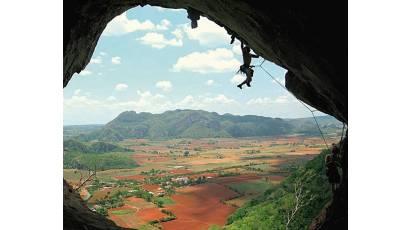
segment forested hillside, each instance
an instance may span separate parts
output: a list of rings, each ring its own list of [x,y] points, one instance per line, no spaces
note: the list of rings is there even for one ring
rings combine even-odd
[[[120,114],[113,120],[102,127],[86,133],[82,133],[74,138],[83,141],[99,140],[102,141],[119,141],[129,138],[146,138],[155,139],[178,138],[201,138],[236,137],[277,136],[281,135],[296,134],[314,135],[319,134],[317,129],[316,124],[312,118],[292,119],[288,119],[274,118],[250,115],[240,116],[229,114],[220,115],[216,113],[199,110],[176,110],[165,112],[161,114],[141,113],[137,113],[134,111],[127,111]],[[340,130],[341,123],[329,116],[318,117],[319,125],[327,131],[334,132]]]
[[[296,212],[294,216],[289,222],[288,229],[306,229],[312,221],[319,213],[324,206],[331,198],[331,192],[325,173],[324,158],[328,151],[328,149],[309,162],[304,166],[297,169],[278,186],[265,192],[264,195],[253,200],[242,207],[229,217],[227,225],[224,229],[234,230],[245,229],[264,229],[268,230],[275,229],[281,230],[286,228],[288,214],[290,214],[296,205],[295,191],[300,191],[299,202],[302,207]]]
[[[85,143],[75,140],[65,140],[64,143],[64,168],[69,168],[97,170],[115,169],[128,168],[132,168],[137,166],[137,165],[130,155],[133,151],[129,149],[118,146],[113,144],[102,142]]]

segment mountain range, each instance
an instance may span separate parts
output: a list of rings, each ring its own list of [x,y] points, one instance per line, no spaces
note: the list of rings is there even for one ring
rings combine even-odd
[[[155,114],[144,112],[138,113],[134,111],[126,111],[121,113],[113,120],[102,126],[95,125],[88,129],[83,126],[79,126],[83,132],[75,136],[70,135],[70,138],[74,138],[82,141],[90,141],[94,140],[105,141],[119,141],[130,138],[145,138],[156,139],[179,138],[207,138],[230,137],[252,137],[275,136],[295,134],[314,135],[319,135],[319,131],[313,118],[284,119],[250,115],[241,116],[229,114],[225,114],[221,115],[217,113],[200,110],[173,110],[159,114]],[[319,116],[317,119],[319,126],[327,132],[337,132],[341,129],[342,123],[330,116]],[[75,133],[73,126],[64,127],[65,132],[68,130]]]

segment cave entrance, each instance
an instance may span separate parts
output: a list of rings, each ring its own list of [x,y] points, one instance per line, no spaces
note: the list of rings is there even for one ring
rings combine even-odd
[[[200,133],[198,127],[182,134],[191,134],[178,141],[155,146],[155,142],[146,139],[164,138],[161,125],[150,131],[155,136],[141,136],[147,130],[144,126],[124,131],[134,138],[120,138],[121,146],[111,145],[104,142],[117,141],[117,133],[112,131],[116,121],[125,122],[158,114],[178,112],[175,118],[186,115],[179,112],[194,112],[186,117],[186,121],[193,123],[208,116],[220,116],[216,114],[253,115],[291,118],[309,117],[310,113],[290,94],[265,75],[265,69],[283,85],[285,80],[286,70],[268,61],[264,62],[264,69],[256,68],[251,88],[238,89],[236,85],[245,78],[235,73],[241,64],[242,59],[238,40],[230,46],[230,38],[225,29],[204,17],[199,20],[197,29],[191,29],[185,10],[145,7],[131,9],[114,18],[107,26],[101,36],[88,65],[78,74],[73,77],[65,88],[64,114],[65,124],[104,124],[115,118],[108,129],[103,129],[103,139],[96,138],[84,146],[80,143],[70,142],[71,145],[95,151],[113,148],[125,155],[129,149],[138,152],[136,162],[153,165],[165,159],[170,162],[172,167],[130,170],[126,169],[115,175],[111,175],[113,169],[106,165],[100,166],[98,174],[115,181],[143,180],[142,188],[155,197],[166,190],[157,184],[155,178],[145,184],[145,178],[168,173],[179,175],[174,183],[185,183],[188,174],[206,165],[200,161],[210,164],[221,164],[234,169],[216,173],[212,172],[194,180],[212,179],[216,177],[239,176],[242,169],[229,162],[229,151],[240,143],[213,140],[217,138],[228,138],[223,132],[219,133],[215,136],[206,136],[213,127],[221,125],[214,122],[206,123],[205,138],[210,138],[205,142],[183,139],[195,139],[195,132]],[[272,148],[278,145],[288,145],[291,158],[302,148],[305,155],[325,147],[317,140],[305,138],[301,141],[296,135],[290,139],[283,138],[276,143],[271,140],[260,139],[240,140],[247,143],[242,146],[247,162],[243,167],[253,172],[264,171],[263,167],[253,167],[267,158],[258,147]],[[100,209],[107,203],[99,203],[94,199],[91,209],[106,215],[120,223],[130,214],[134,214],[135,210],[123,206],[144,202],[148,207],[150,202],[134,199],[127,200],[125,204],[114,203],[112,208]],[[152,198],[159,209],[149,214],[160,216],[152,221],[168,218],[166,222],[172,223],[174,215],[185,218],[176,211],[168,213],[160,206],[167,202],[179,202],[166,199]],[[68,159],[76,158],[75,164],[79,169],[67,169],[64,173],[77,179],[80,171],[91,168],[84,165],[96,159],[73,154]],[[205,195],[213,191],[219,191],[223,197],[218,199],[232,200],[242,188],[235,192],[234,186],[226,190],[215,183],[215,187],[207,188],[200,187]],[[106,181],[95,185],[113,189],[112,181]],[[261,183],[271,182],[270,175],[263,179],[254,177]],[[242,126],[231,132],[241,137]],[[336,133],[328,140],[336,142],[340,139]],[[121,155],[109,155],[117,157],[116,164],[124,160]],[[210,145],[216,147],[210,152],[203,148]],[[232,213],[227,207],[221,205],[221,210]],[[253,60],[255,65],[261,64],[263,59]],[[277,158],[288,159],[288,154],[284,154]],[[109,193],[102,196],[111,202]],[[249,121],[256,118],[252,116],[245,116]],[[222,221],[218,220],[212,223],[221,225]],[[275,119],[275,122],[284,122],[284,119]],[[125,112],[131,110],[145,113]],[[249,128],[249,124],[244,124],[245,128]],[[215,209],[213,205],[208,211]],[[176,131],[170,129],[167,133]],[[87,199],[94,197],[86,195]],[[257,126],[261,129],[267,127]],[[223,143],[222,147],[217,143]]]
[[[79,74],[75,74],[64,91],[65,97],[65,124],[105,123],[123,111],[132,110],[152,112],[156,113],[174,109],[202,109],[222,113],[231,113],[241,115],[252,114],[273,117],[286,117],[290,118],[307,117],[311,115],[308,110],[297,102],[296,98],[269,78],[264,71],[269,71],[280,84],[284,85],[286,70],[268,61],[264,62],[265,70],[256,67],[251,89],[245,86],[242,91],[235,86],[244,80],[246,76],[236,73],[242,63],[240,43],[237,39],[231,46],[230,36],[224,28],[201,16],[198,28],[191,30],[185,9],[171,9],[144,6],[131,9],[116,17],[108,24],[98,42],[89,63]],[[263,62],[262,58],[252,60],[252,65],[258,65]],[[76,116],[79,120],[68,120],[69,116]],[[231,109],[227,104],[234,104]]]

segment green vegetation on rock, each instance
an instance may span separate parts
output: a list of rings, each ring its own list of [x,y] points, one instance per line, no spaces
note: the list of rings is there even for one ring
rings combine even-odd
[[[161,114],[141,113],[137,113],[134,111],[127,111],[120,114],[113,120],[105,125],[101,128],[77,136],[77,140],[86,141],[96,140],[105,141],[120,141],[129,138],[145,138],[158,139],[181,138],[213,138],[236,137],[275,136],[297,133],[308,134],[317,134],[317,128],[313,120],[309,118],[297,119],[286,119],[274,118],[250,115],[240,116],[229,114],[220,115],[214,112],[210,112],[199,110],[175,110],[165,112]],[[318,118],[319,124],[326,128],[338,127],[341,124],[337,120],[328,116]]]
[[[234,230],[245,229],[286,229],[287,214],[291,211],[295,204],[295,186],[302,189],[303,198],[308,204],[300,208],[296,213],[294,217],[288,226],[288,229],[307,229],[312,220],[316,217],[324,206],[331,198],[331,193],[325,172],[324,161],[324,157],[329,151],[324,151],[304,166],[294,170],[294,172],[279,185],[266,191],[263,195],[249,202],[239,209],[229,217],[228,222],[224,229]]]

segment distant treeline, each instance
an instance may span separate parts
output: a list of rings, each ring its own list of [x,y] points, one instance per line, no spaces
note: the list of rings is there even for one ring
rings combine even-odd
[[[101,127],[79,134],[75,138],[82,141],[90,141],[94,140],[107,141],[120,141],[129,138],[143,138],[158,139],[181,138],[210,138],[239,137],[251,137],[274,136],[294,134],[299,133],[307,135],[320,135],[312,118],[290,119],[285,119],[265,117],[252,115],[239,116],[230,114],[225,114],[221,115],[214,112],[210,112],[199,110],[175,110],[165,112],[161,114],[141,113],[137,113],[134,111],[127,111],[120,114],[112,121]],[[317,117],[319,123],[326,132],[334,132],[341,128],[341,123],[332,117],[328,116]],[[70,128],[71,133],[75,133],[72,126]]]
[[[113,144],[99,141],[97,142],[88,143],[84,143],[80,141],[72,139],[68,139],[70,140],[65,140],[63,143],[64,151],[69,152],[91,153],[97,153],[118,152],[132,152],[132,150]]]
[[[95,142],[90,144],[81,142],[76,140],[65,140],[64,143],[64,168],[73,168],[78,169],[93,170],[95,169],[99,171],[101,170],[114,169],[133,168],[138,166],[134,160],[129,153],[133,152],[132,150],[118,146],[113,144],[102,142]]]

